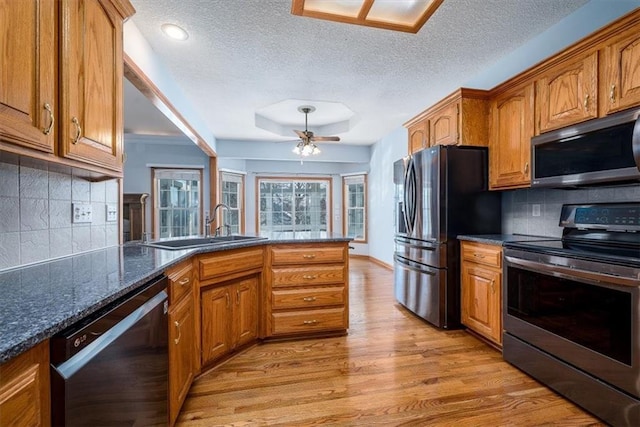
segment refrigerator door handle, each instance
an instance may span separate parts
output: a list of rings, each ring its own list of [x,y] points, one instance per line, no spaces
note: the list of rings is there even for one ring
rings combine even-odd
[[[408,234],[411,235],[413,231],[413,224],[410,219],[411,202],[409,184],[410,172],[413,159],[409,158],[406,169],[404,177],[404,184],[403,188],[404,192],[404,205],[403,216]]]
[[[407,170],[405,178],[405,196],[407,202],[405,206],[407,214],[407,223],[409,234],[412,235],[415,227],[416,213],[416,203],[417,199],[416,194],[417,189],[416,186],[416,172],[413,158],[410,158],[407,166]]]
[[[407,246],[421,249],[429,251],[434,251],[438,248],[437,245],[426,241],[422,241],[421,243],[415,243],[406,238],[400,237],[396,237],[395,240],[396,243],[403,246]]]
[[[432,269],[424,265],[419,264],[406,259],[400,257],[396,255],[394,259],[397,263],[405,267],[418,272],[433,276],[436,276],[437,273]]]

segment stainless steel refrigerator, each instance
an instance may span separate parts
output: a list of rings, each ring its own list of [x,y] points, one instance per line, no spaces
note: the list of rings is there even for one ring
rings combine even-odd
[[[486,147],[435,146],[417,152],[394,163],[395,203],[395,234],[394,277],[395,297],[404,306],[417,315],[438,327],[447,329],[460,327],[460,285],[459,234],[491,234],[501,232],[501,193],[488,191],[488,156]]]

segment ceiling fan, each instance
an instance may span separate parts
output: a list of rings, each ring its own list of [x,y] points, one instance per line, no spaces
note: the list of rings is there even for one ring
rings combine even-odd
[[[340,138],[336,136],[315,136],[313,132],[308,130],[308,114],[314,112],[316,108],[309,105],[305,105],[298,107],[298,111],[305,115],[305,131],[295,130],[294,131],[300,138],[300,142],[294,147],[293,152],[296,154],[306,157],[306,156],[319,154],[320,150],[314,142],[336,142],[340,141]]]

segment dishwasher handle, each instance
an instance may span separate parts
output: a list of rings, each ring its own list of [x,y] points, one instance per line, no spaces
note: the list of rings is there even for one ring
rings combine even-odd
[[[168,296],[166,289],[160,292],[140,306],[114,326],[100,335],[97,339],[67,360],[58,365],[53,367],[63,379],[67,380],[91,361],[97,355],[117,339],[133,327],[152,311],[162,309],[165,316],[166,314],[166,304]]]

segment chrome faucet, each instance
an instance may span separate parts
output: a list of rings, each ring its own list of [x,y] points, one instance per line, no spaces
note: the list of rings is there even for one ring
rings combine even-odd
[[[223,203],[218,203],[215,207],[213,211],[212,218],[207,217],[205,221],[205,227],[206,233],[205,237],[210,237],[210,225],[215,222],[217,215],[218,209],[223,208],[229,210],[231,209],[228,205]],[[217,228],[215,234],[217,236],[219,230],[224,230],[223,226],[227,226],[230,235],[230,227],[224,224]]]

